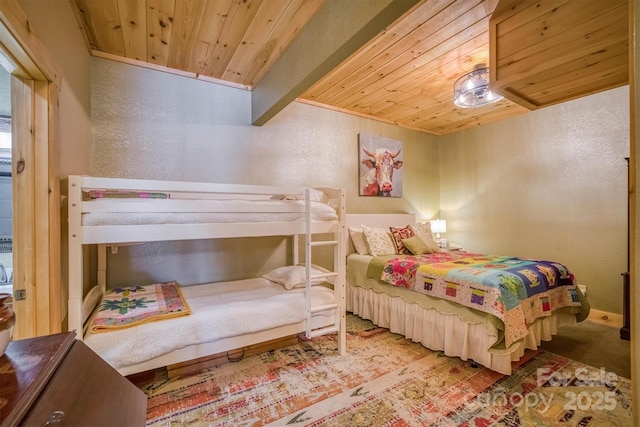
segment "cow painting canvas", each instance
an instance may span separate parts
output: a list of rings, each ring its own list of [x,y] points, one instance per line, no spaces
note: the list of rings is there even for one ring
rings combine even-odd
[[[402,197],[402,188],[403,142],[383,137],[364,134],[359,134],[359,167],[360,173],[359,192],[359,196],[393,197]]]

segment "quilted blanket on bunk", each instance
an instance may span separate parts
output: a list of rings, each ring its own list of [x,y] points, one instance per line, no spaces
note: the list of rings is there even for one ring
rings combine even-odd
[[[411,289],[435,297],[449,300],[474,309],[494,315],[503,321],[505,328],[505,344],[509,346],[528,334],[527,327],[537,319],[551,314],[554,310],[564,307],[577,307],[581,305],[572,273],[561,263],[503,256],[491,256],[460,251],[447,252],[443,252],[416,256],[398,256],[387,260],[382,269],[381,281]]]
[[[110,289],[104,295],[98,310],[91,324],[91,331],[95,333],[104,332],[111,330],[128,328],[142,323],[161,320],[190,314],[190,310],[176,282],[166,282],[143,286],[134,286]]]

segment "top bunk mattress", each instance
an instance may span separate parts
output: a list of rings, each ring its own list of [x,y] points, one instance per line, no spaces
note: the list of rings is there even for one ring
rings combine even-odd
[[[136,225],[179,224],[236,223],[287,222],[304,221],[305,212],[299,211],[304,209],[305,201],[297,200],[184,200],[179,204],[168,201],[149,199],[115,199],[107,201],[84,202],[88,205],[95,203],[109,203],[109,210],[96,210],[82,214],[82,226]],[[328,204],[311,201],[311,221],[335,221],[339,219],[335,209]],[[157,212],[162,209],[163,203],[167,205],[167,212]],[[173,206],[179,206],[179,211],[171,211]]]

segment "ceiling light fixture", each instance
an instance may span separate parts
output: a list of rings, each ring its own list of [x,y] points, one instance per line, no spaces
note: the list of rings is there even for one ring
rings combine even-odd
[[[454,102],[456,106],[466,108],[477,107],[496,102],[504,98],[489,89],[489,68],[482,64],[477,64],[472,71],[457,79],[454,85]]]

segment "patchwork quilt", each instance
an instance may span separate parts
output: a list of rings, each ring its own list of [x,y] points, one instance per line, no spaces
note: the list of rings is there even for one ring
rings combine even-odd
[[[398,256],[387,260],[382,270],[381,280],[388,283],[421,292],[431,296],[449,300],[474,309],[494,315],[503,321],[505,328],[505,343],[507,347],[528,334],[528,325],[532,324],[536,319],[550,315],[554,310],[564,307],[577,307],[581,305],[572,273],[561,263],[503,256],[491,256],[460,251],[444,252],[413,256]]]
[[[110,330],[128,328],[146,322],[161,320],[190,314],[190,310],[176,282],[172,281],[143,286],[135,286],[110,289],[105,294],[100,304],[98,311],[93,320],[90,328],[92,332],[106,332]]]

